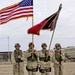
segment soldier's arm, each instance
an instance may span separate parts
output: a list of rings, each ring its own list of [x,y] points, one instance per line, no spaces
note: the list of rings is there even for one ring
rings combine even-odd
[[[34,54],[39,57],[39,52],[37,51],[35,51]]]
[[[21,60],[23,60],[23,62],[25,58],[24,57],[24,52],[22,52],[22,55]]]
[[[39,57],[45,57],[45,53],[44,55],[40,50],[39,52]]]
[[[58,64],[60,62],[56,62],[58,61],[55,59],[55,53],[53,53],[52,56],[52,61],[54,64]]]
[[[27,58],[31,56],[31,52],[26,51],[25,54],[25,58]]]
[[[65,54],[63,53],[61,54],[62,60],[63,61],[65,61]]]
[[[15,59],[14,58],[14,52],[12,52],[11,55],[11,63],[16,63]]]

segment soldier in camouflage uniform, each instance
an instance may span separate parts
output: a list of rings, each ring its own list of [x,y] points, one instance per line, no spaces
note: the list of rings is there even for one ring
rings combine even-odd
[[[24,55],[22,51],[21,49],[20,51],[20,44],[18,43],[15,44],[15,48],[14,52],[12,52],[11,56],[12,54],[11,59],[11,60],[13,64],[13,74],[16,75],[24,75]]]
[[[41,75],[49,75],[49,74],[51,71],[51,63],[50,54],[48,50],[46,49],[47,47],[46,43],[44,43],[41,45],[42,49],[43,50],[39,51],[39,59],[40,61],[39,66],[39,70],[41,73]]]
[[[34,49],[34,45],[31,41],[29,44],[29,49],[25,52],[25,56],[27,59],[27,64],[26,68],[28,72],[28,75],[36,75],[36,73],[38,70],[38,52]]]
[[[53,58],[54,66],[54,71],[55,75],[63,75],[63,64],[62,64],[65,59],[64,55],[61,51],[61,45],[58,43],[56,43],[55,46],[55,50],[53,54]]]

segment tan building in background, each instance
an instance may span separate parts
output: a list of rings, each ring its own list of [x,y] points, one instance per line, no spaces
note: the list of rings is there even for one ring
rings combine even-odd
[[[65,51],[65,56],[67,60],[67,61],[74,62],[75,62],[75,47],[69,47],[65,48],[65,49],[64,53]]]

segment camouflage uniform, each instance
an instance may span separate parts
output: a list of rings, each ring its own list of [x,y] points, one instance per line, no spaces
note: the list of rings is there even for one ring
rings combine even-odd
[[[26,52],[25,51],[25,56],[27,59],[27,64],[26,68],[28,72],[28,75],[36,75],[36,73],[38,70],[38,53],[34,48],[34,53],[32,53],[32,49],[29,48]],[[32,45],[34,46],[35,45],[31,42],[30,44],[29,42],[29,47]]]
[[[14,50],[14,52],[12,52],[11,56],[11,60],[13,64],[13,74],[16,75],[24,75],[24,55],[22,51],[23,50]],[[17,44],[15,44],[15,48],[17,46],[21,47],[20,46],[17,42]],[[19,55],[21,58],[18,58]],[[17,66],[18,64],[18,68]]]
[[[39,61],[40,59],[39,66],[39,70],[41,73],[41,75],[49,75],[49,72],[51,72],[51,63],[50,54],[47,56],[46,52],[50,53],[49,52],[49,51],[45,49],[41,49],[43,50],[39,51]],[[47,46],[44,42],[42,45],[43,48],[44,45]]]
[[[59,43],[58,42],[55,46],[56,49],[55,50],[53,54],[53,59],[54,67],[54,71],[55,75],[63,75],[63,63],[65,59],[65,57],[63,53],[61,52],[61,47]],[[60,50],[58,53],[57,46],[60,47],[59,51]],[[60,64],[60,62],[61,62],[61,63]]]

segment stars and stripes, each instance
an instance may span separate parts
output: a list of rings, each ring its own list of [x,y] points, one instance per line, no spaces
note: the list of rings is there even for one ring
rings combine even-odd
[[[24,17],[28,17],[33,16],[33,0],[24,0],[20,2],[20,3],[12,5],[12,6],[7,7],[0,10],[0,24],[2,24],[6,23],[11,20]]]

